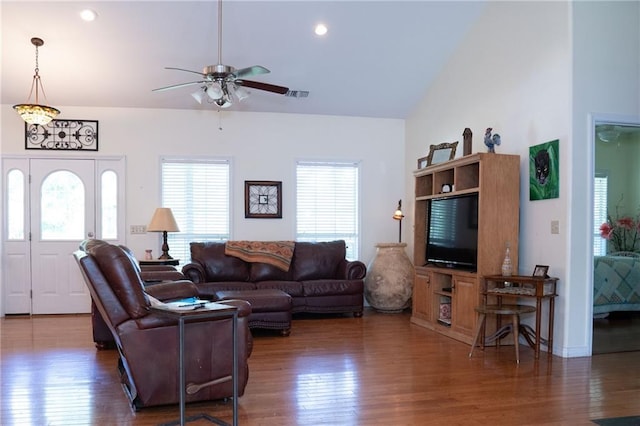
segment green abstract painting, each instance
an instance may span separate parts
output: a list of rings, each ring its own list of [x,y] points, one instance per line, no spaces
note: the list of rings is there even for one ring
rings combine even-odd
[[[559,197],[559,139],[530,147],[529,151],[530,189],[530,200],[539,200],[550,199]]]

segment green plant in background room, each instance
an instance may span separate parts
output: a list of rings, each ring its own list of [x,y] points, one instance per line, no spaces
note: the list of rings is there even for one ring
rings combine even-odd
[[[634,252],[638,251],[638,246],[640,242],[640,218],[636,217],[635,219],[630,216],[620,216],[616,214],[616,220],[609,215],[607,217],[607,221],[600,225],[600,233],[601,237],[609,241],[612,247],[614,252]],[[616,212],[618,209],[616,206]]]

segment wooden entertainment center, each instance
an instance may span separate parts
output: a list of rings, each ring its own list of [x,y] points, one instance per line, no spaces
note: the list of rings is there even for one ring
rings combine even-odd
[[[482,298],[481,280],[483,276],[500,274],[507,246],[509,245],[514,274],[518,272],[519,205],[520,199],[520,159],[518,155],[486,153],[477,153],[414,171],[415,182],[414,257],[415,274],[411,322],[464,342],[471,344],[477,321],[475,307],[481,304]],[[429,205],[433,199],[478,193],[477,240],[477,266],[474,271],[427,264],[427,242]]]

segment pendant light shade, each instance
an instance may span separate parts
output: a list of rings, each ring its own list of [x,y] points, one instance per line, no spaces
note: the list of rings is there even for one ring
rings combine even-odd
[[[61,112],[57,109],[49,106],[34,104],[19,104],[12,107],[16,110],[23,120],[29,124],[35,124],[44,125],[48,123],[57,116]]]
[[[29,124],[35,124],[44,125],[48,123],[57,116],[60,112],[57,108],[39,104],[39,91],[41,90],[46,98],[39,73],[38,58],[38,48],[44,44],[44,42],[41,38],[33,37],[30,42],[36,47],[35,62],[35,73],[33,77],[32,86],[27,103],[14,105],[13,108],[16,110],[23,120]],[[29,103],[35,87],[35,103]]]

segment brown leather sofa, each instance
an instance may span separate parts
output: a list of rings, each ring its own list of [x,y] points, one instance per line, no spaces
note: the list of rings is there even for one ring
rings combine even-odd
[[[363,295],[366,266],[361,261],[349,261],[345,258],[346,246],[343,240],[328,242],[296,242],[289,270],[285,271],[269,264],[257,262],[249,263],[236,257],[225,255],[225,243],[209,242],[194,242],[190,243],[191,262],[182,267],[182,273],[196,285],[202,297],[215,300],[220,291],[247,291],[259,289],[275,289],[283,291],[292,297],[292,313],[308,312],[313,313],[353,313],[355,317],[363,314]]]
[[[119,351],[119,367],[123,386],[134,408],[178,403],[178,321],[151,311],[147,293],[161,300],[174,300],[198,295],[198,289],[189,281],[159,283],[145,290],[140,274],[131,259],[122,248],[96,239],[81,244],[81,249],[74,253],[98,311],[105,320]],[[186,383],[202,384],[232,374],[232,318],[226,317],[190,322],[185,325],[185,361]],[[238,334],[239,340],[239,395],[243,394],[248,378],[248,361],[252,348],[252,340],[247,320],[252,308],[246,301],[222,301],[239,309]],[[186,402],[222,399],[233,396],[232,381],[225,382],[203,387],[200,391],[186,396]]]

